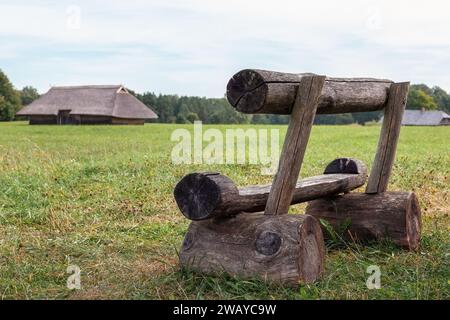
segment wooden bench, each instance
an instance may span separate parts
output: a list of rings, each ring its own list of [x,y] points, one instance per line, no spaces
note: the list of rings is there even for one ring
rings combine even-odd
[[[363,78],[333,78],[312,74],[296,74],[247,69],[239,72],[228,82],[227,97],[231,105],[240,112],[255,113],[290,114],[290,120],[279,162],[278,170],[271,185],[238,187],[228,178],[218,173],[194,173],[186,176],[175,186],[174,195],[181,212],[188,218],[192,220],[180,251],[180,265],[211,274],[224,272],[241,277],[283,282],[289,284],[307,283],[315,281],[321,277],[324,268],[325,250],[321,225],[317,218],[327,220],[332,226],[337,226],[350,218],[351,222],[347,232],[350,237],[361,240],[390,238],[396,243],[408,249],[416,249],[420,239],[420,209],[415,195],[410,192],[386,192],[393,164],[408,91],[410,83],[394,83],[388,80]],[[329,164],[322,175],[299,180],[299,175],[312,126],[316,113],[364,112],[384,109],[384,118],[376,154],[364,193],[348,193],[366,183],[367,169],[361,161],[349,158],[336,159]],[[311,200],[304,215],[288,214],[289,205]]]

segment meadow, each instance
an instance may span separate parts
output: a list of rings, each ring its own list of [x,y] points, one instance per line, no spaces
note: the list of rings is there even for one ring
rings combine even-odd
[[[214,277],[204,276],[179,268],[177,253],[189,223],[179,212],[172,195],[174,185],[186,174],[193,171],[218,171],[230,177],[239,185],[269,183],[272,177],[261,175],[260,165],[172,165],[170,155],[174,144],[169,137],[175,128],[191,128],[185,125],[147,124],[143,126],[31,126],[24,122],[0,123],[0,298],[5,299],[450,299],[449,238],[450,225],[449,184],[450,152],[450,127],[403,127],[389,190],[416,191],[422,209],[423,231],[421,246],[417,252],[403,251],[387,241],[364,246],[346,242],[328,246],[325,276],[318,283],[291,288],[250,280],[235,279],[225,275]],[[380,126],[314,126],[300,175],[305,176],[320,174],[333,158],[347,156],[361,159],[370,167],[375,152]],[[381,270],[381,290],[368,290],[366,286],[366,268],[371,265],[379,265]],[[78,265],[81,270],[81,290],[69,290],[66,286],[68,265]],[[301,213],[305,204],[291,207],[292,213]],[[279,128],[283,137],[287,126],[260,126],[264,128]],[[232,126],[207,126],[223,130]]]

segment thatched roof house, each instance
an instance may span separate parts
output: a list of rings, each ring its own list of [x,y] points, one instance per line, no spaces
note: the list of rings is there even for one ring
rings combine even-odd
[[[409,126],[433,126],[450,125],[450,117],[447,113],[438,110],[434,111],[418,110],[405,110],[402,121],[402,125]],[[381,121],[384,119],[382,117]]]
[[[18,112],[17,116],[28,116],[30,120],[30,124],[143,124],[145,120],[158,118],[158,116],[149,108],[128,92],[125,87],[120,85],[102,86],[79,86],[53,87],[45,94]]]

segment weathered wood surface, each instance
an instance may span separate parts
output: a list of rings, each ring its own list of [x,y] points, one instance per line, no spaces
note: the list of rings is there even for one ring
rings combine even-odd
[[[227,86],[227,98],[231,105],[239,111],[245,113],[290,114],[296,98],[297,88],[303,77],[312,75],[307,73],[294,74],[252,69],[247,69],[239,72],[230,79]],[[384,79],[360,78],[335,78],[327,77],[324,86],[317,110],[317,114],[324,114],[373,111],[383,109],[387,102],[389,89],[392,81]]]
[[[380,193],[386,191],[395,158],[396,150],[401,128],[401,124],[407,100],[409,88],[409,83],[395,83],[391,85],[388,102],[384,110],[384,117],[379,139],[377,150],[366,189],[366,193]]]
[[[240,215],[230,218],[199,221],[193,221],[190,225],[182,245],[179,256],[181,265],[207,274],[219,274],[223,272],[242,278],[258,278],[268,281],[280,282],[291,285],[297,285],[301,282],[309,283],[319,279],[323,272],[325,254],[323,237],[320,225],[315,218],[305,215],[285,215],[279,216],[265,215],[261,213],[250,213],[245,215]]]
[[[296,97],[285,138],[277,172],[274,178],[264,212],[270,215],[276,215],[287,214],[291,203],[296,184],[298,178],[309,138],[317,107],[318,100],[321,94],[325,79],[325,76],[304,76],[298,86]]]
[[[175,188],[174,196],[180,210],[188,219],[197,220],[228,216],[246,212],[258,212],[264,210],[272,185],[256,185],[237,188],[233,181],[227,177],[216,173],[192,173],[182,178]],[[324,170],[324,175],[310,177],[297,181],[291,204],[299,203],[336,194],[349,192],[365,184],[367,177],[367,169],[362,161],[348,158],[339,158],[331,162]]]
[[[417,249],[419,245],[421,234],[421,213],[419,204],[417,198],[413,192],[387,192],[376,194],[353,193],[327,198],[315,200],[309,203],[305,213],[311,215],[319,219],[323,219],[328,222],[336,229],[344,225],[349,221],[350,225],[344,235],[348,238],[361,241],[390,239],[394,243],[406,249],[413,250]],[[328,238],[329,234],[324,228],[324,237]]]

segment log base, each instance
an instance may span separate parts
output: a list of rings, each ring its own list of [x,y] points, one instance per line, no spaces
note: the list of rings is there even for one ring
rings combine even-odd
[[[261,213],[249,213],[228,218],[193,221],[190,225],[180,251],[180,265],[206,274],[219,274],[223,272],[242,278],[258,278],[268,281],[273,281],[293,285],[313,282],[320,278],[323,272],[325,251],[322,233],[320,225],[316,219],[307,215],[265,215]]]
[[[326,198],[315,200],[309,203],[307,208],[306,213],[319,219],[323,219],[329,223],[335,228],[338,228],[349,221],[350,225],[344,235],[349,238],[361,241],[389,239],[394,243],[408,250],[414,250],[419,247],[421,232],[421,213],[419,204],[416,195],[412,192],[386,192],[378,194],[350,193],[345,195]],[[324,229],[324,237],[326,238],[330,235]]]

